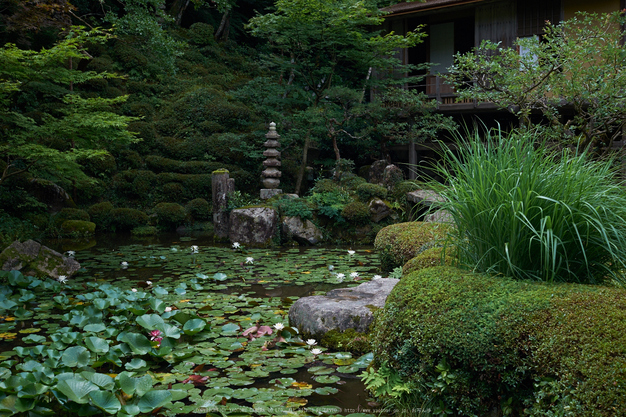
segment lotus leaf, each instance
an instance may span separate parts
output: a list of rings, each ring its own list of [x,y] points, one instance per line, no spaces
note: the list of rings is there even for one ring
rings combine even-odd
[[[157,408],[161,407],[165,404],[171,401],[172,395],[169,391],[165,390],[151,390],[144,394],[139,401],[137,405],[142,413],[148,413],[152,411]]]
[[[66,366],[71,367],[75,367],[88,366],[89,362],[91,356],[89,352],[85,347],[79,346],[74,346],[66,349],[62,355],[61,362]]]

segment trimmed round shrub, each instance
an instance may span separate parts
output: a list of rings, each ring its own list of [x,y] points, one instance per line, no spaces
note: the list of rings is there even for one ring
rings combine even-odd
[[[61,231],[63,235],[68,236],[89,236],[95,234],[96,224],[90,221],[78,220],[65,220],[61,225]]]
[[[366,183],[362,183],[356,187],[356,191],[357,195],[362,202],[369,202],[373,197],[379,198],[384,200],[387,196],[387,189],[384,187],[377,184]]]
[[[415,257],[409,260],[402,268],[402,272],[403,276],[415,271],[431,267],[447,265],[445,266],[452,266],[456,260],[454,256],[454,247],[449,246],[447,247],[434,247],[427,249],[420,253]]]
[[[116,231],[130,231],[134,228],[147,225],[149,220],[148,215],[145,213],[137,209],[127,208],[114,208],[109,212],[111,224],[111,228]]]
[[[157,227],[153,226],[141,226],[132,229],[131,232],[132,235],[138,237],[144,237],[157,235],[159,231]]]
[[[165,230],[173,230],[184,223],[187,217],[187,214],[184,207],[176,203],[159,203],[154,207],[154,211],[157,216],[157,220],[159,227]]]
[[[185,191],[183,186],[179,183],[174,182],[170,182],[163,185],[161,191],[164,200],[169,201],[180,201],[184,199]]]
[[[341,212],[341,216],[349,222],[356,224],[365,224],[369,222],[371,214],[368,205],[360,201],[354,201],[344,206]]]
[[[202,46],[209,45],[215,43],[214,36],[214,27],[208,24],[200,22],[192,24],[189,28],[188,34],[191,42],[197,45]]]
[[[388,226],[380,230],[375,239],[374,245],[379,254],[381,262],[381,270],[384,272],[391,272],[394,268],[403,266],[406,262],[428,248],[441,243],[447,239],[449,234],[453,229],[451,225],[443,223],[429,222],[406,222]]]
[[[348,174],[344,174],[339,182],[339,185],[348,189],[352,190],[356,190],[358,186],[359,186],[367,182],[365,179],[356,175],[350,173]]]
[[[385,308],[377,311],[370,338],[375,341],[373,367],[368,371],[370,381],[377,380],[376,386],[369,383],[369,387],[383,400],[407,408],[415,408],[428,404],[434,407],[433,412],[457,415],[486,415],[495,409],[500,415],[523,410],[524,415],[540,417],[549,415],[610,417],[623,414],[620,410],[626,409],[626,332],[622,331],[626,318],[626,293],[624,289],[593,286],[522,281],[473,273],[450,267],[434,267],[410,273],[398,283],[387,298]]]
[[[186,204],[185,209],[189,216],[195,221],[204,221],[211,220],[212,216],[212,205],[206,200],[202,198],[197,198],[190,201]]]
[[[112,203],[107,201],[103,202],[94,204],[88,208],[88,212],[91,218],[94,223],[104,230],[108,229],[111,221],[110,216],[110,212],[114,207]]]
[[[85,221],[89,222],[91,220],[90,216],[88,212],[84,210],[75,208],[69,208],[67,207],[60,210],[60,212],[55,215],[54,220],[55,226],[59,227],[67,220],[78,220]]]
[[[146,199],[153,194],[157,176],[152,171],[144,170],[129,170],[120,172],[113,177],[113,184],[116,191],[127,197],[133,198]]]

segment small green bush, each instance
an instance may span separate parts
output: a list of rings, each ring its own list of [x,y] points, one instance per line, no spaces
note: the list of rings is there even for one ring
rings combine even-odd
[[[187,217],[187,214],[184,207],[176,203],[159,203],[153,208],[157,216],[157,220],[159,227],[165,230],[173,230],[184,223]]]
[[[305,199],[301,198],[284,198],[274,202],[274,206],[279,212],[281,216],[294,217],[299,217],[304,220],[313,218],[312,204]]]
[[[92,220],[100,229],[105,230],[109,228],[111,221],[110,212],[114,207],[111,202],[106,201],[104,202],[94,204],[88,208],[88,212]]]
[[[415,182],[411,181],[403,181],[395,184],[391,191],[390,191],[388,195],[391,199],[402,203],[406,203],[407,199],[407,193],[419,189],[423,189],[424,187]]]
[[[60,228],[62,235],[75,237],[88,236],[95,234],[96,224],[89,221],[79,220],[67,220],[62,223]]]
[[[188,34],[191,42],[195,44],[200,46],[209,45],[215,43],[214,36],[214,27],[208,24],[200,22],[192,24],[189,28]]]
[[[356,191],[357,195],[361,201],[367,203],[373,198],[379,198],[384,200],[387,196],[387,189],[384,187],[377,184],[366,183],[362,183],[356,187]]]
[[[76,220],[87,221],[87,222],[91,221],[90,214],[86,211],[81,209],[73,208],[67,208],[67,207],[60,210],[60,212],[55,215],[54,220],[56,227],[60,227],[62,223],[68,220]]]
[[[134,228],[147,225],[149,220],[148,215],[140,210],[131,208],[113,208],[109,213],[111,225],[109,226],[116,231],[130,231]]]
[[[454,229],[449,224],[432,222],[408,222],[390,225],[380,230],[375,239],[374,244],[375,249],[379,252],[379,256],[381,261],[381,271],[388,272],[398,267],[402,267],[405,263],[433,245],[441,244],[448,239],[448,234]]]
[[[206,200],[202,198],[197,198],[188,202],[185,207],[186,211],[191,219],[195,221],[204,221],[211,220],[212,214],[212,205]]]
[[[338,183],[330,179],[319,179],[311,189],[310,193],[325,193],[332,192],[336,191],[340,189]]]
[[[341,212],[341,216],[349,222],[356,224],[365,224],[369,222],[371,215],[368,205],[360,201],[352,201],[344,206]]]
[[[154,226],[142,226],[134,228],[131,231],[131,235],[138,237],[144,237],[153,236],[158,234],[158,228]]]
[[[364,178],[357,176],[353,174],[343,174],[339,183],[340,186],[350,190],[355,190],[361,185],[367,183],[367,182]]]
[[[344,207],[349,203],[353,201],[349,193],[338,188],[336,188],[332,191],[328,192],[315,192],[309,197],[309,201],[316,205],[318,214],[324,216],[337,223],[342,223],[346,221],[341,214]]]
[[[185,191],[181,183],[171,182],[163,185],[161,189],[161,193],[165,201],[181,201],[184,199]]]
[[[154,193],[157,178],[156,174],[151,171],[145,170],[129,170],[127,171],[118,172],[113,178],[113,184],[115,191],[123,196],[130,198],[148,199]]]
[[[626,333],[622,330],[626,318],[626,291],[618,288],[522,281],[473,273],[449,267],[436,267],[417,271],[404,276],[388,296],[385,307],[376,312],[371,337],[375,341],[373,367],[368,373],[366,384],[384,400],[412,408],[425,406],[432,407],[433,414],[470,415],[485,415],[496,408],[500,414],[515,414],[519,411],[531,416],[617,416],[626,408]]]

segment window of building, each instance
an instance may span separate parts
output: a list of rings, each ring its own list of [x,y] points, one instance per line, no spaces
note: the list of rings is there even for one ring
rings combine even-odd
[[[562,8],[560,0],[518,0],[517,5],[518,10],[517,29],[517,36],[521,38],[545,33],[545,27],[546,21],[557,23],[562,20]]]

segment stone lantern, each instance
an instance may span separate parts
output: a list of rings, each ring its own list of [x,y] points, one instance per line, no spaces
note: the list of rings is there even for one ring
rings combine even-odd
[[[262,181],[263,187],[260,191],[260,197],[265,200],[282,193],[282,189],[278,189],[280,182],[280,178],[282,174],[278,168],[282,165],[279,159],[280,153],[277,149],[280,145],[278,140],[280,137],[276,131],[276,124],[271,121],[268,133],[264,136],[268,139],[263,145],[267,148],[263,154],[267,159],[263,163],[265,169],[262,173]]]

